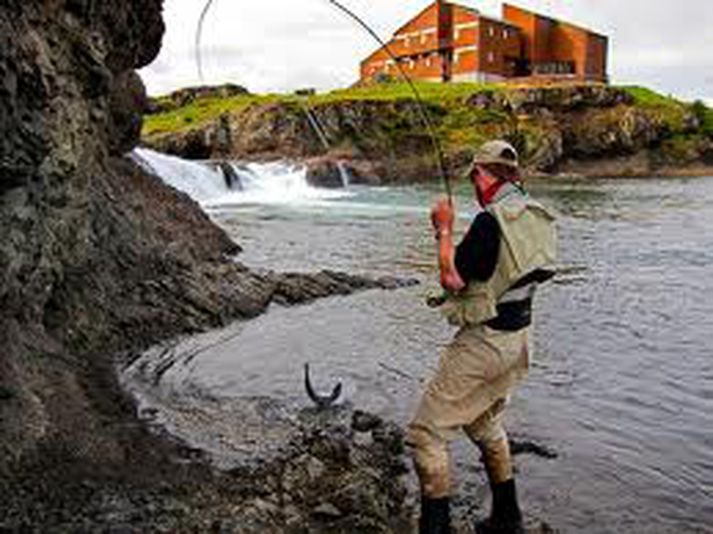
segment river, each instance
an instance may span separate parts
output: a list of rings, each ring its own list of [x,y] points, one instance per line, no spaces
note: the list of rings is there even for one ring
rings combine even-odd
[[[531,183],[529,191],[558,212],[562,271],[554,283],[541,290],[536,303],[535,351],[530,377],[514,397],[507,419],[512,433],[545,444],[559,455],[554,461],[525,454],[516,458],[521,499],[528,515],[542,518],[561,532],[713,532],[713,208],[713,178],[557,181]],[[216,405],[252,406],[239,413],[242,418],[269,411],[269,398],[298,408],[307,404],[302,385],[302,364],[310,361],[317,386],[327,389],[338,379],[344,383],[346,400],[405,424],[414,408],[425,379],[433,372],[439,351],[454,331],[423,303],[435,280],[434,246],[426,209],[439,190],[433,185],[396,188],[352,187],[335,191],[312,190],[288,167],[250,170],[256,176],[271,176],[272,186],[198,198],[212,218],[245,248],[238,259],[251,267],[281,270],[314,271],[327,268],[371,275],[387,274],[419,278],[421,285],[389,292],[375,291],[326,299],[307,306],[285,308],[276,306],[259,318],[185,341],[172,348],[192,355],[167,376],[173,396],[199,391]],[[455,470],[461,502],[483,500],[487,494],[475,450],[464,440],[454,445]],[[464,231],[475,212],[467,185],[456,187],[459,208],[458,227]],[[166,415],[161,422],[181,436],[183,419]]]

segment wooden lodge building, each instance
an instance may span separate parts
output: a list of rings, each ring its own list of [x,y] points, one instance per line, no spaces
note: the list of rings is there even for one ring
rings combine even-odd
[[[544,80],[607,81],[608,38],[585,28],[551,18],[508,4],[503,4],[502,19],[487,17],[475,9],[444,1],[437,0],[396,31],[387,46],[409,77],[416,80],[439,81],[498,81],[527,78]],[[398,69],[385,49],[381,47],[361,63],[360,79],[362,83],[390,76],[399,77]]]

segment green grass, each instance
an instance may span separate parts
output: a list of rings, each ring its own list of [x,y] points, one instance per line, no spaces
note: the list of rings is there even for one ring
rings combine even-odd
[[[300,97],[293,94],[276,94],[260,95],[242,94],[227,98],[214,97],[200,99],[180,108],[146,117],[142,134],[148,138],[192,129],[215,120],[224,113],[237,114],[251,105],[272,103],[293,104],[304,102],[311,107],[341,103],[371,101],[376,102],[413,102],[414,96],[409,84],[402,82],[392,82],[372,86],[341,89],[308,97]],[[479,92],[497,92],[510,90],[508,86],[500,84],[456,83],[447,84],[423,82],[413,82],[430,114],[438,137],[443,140],[445,150],[454,153],[466,147],[471,147],[489,138],[502,135],[511,129],[513,117],[507,113],[480,109],[466,105],[467,98]],[[618,87],[632,96],[635,105],[668,124],[672,138],[684,134],[685,119],[694,107],[641,86]],[[395,111],[392,116],[386,112],[380,131],[375,129],[378,139],[348,139],[344,141],[369,143],[397,144],[425,133],[417,114]],[[694,135],[704,133],[713,136],[713,109],[699,106],[699,116],[703,117],[701,130]],[[672,143],[673,152],[684,152],[684,144]],[[527,134],[534,139],[538,132],[533,131]]]
[[[486,124],[505,120],[505,114],[476,109],[465,104],[467,98],[478,92],[502,90],[502,86],[493,84],[460,83],[444,84],[432,82],[414,82],[414,88],[425,105],[434,124],[437,136],[445,141],[446,148],[454,149],[463,146],[471,146],[484,140],[483,134],[479,127]],[[398,102],[414,100],[414,92],[406,82],[393,82],[371,86],[338,90],[313,97],[309,102],[314,105],[354,101]],[[413,136],[415,125],[422,131],[423,126],[417,116],[413,115],[404,122],[397,124],[392,133],[396,141],[400,133]]]
[[[404,82],[395,82],[370,86],[337,90],[313,97],[314,103],[341,101],[361,101],[365,100],[384,101],[413,100],[414,94],[410,86]],[[477,92],[489,90],[500,90],[502,86],[495,84],[457,83],[445,84],[433,82],[414,82],[414,87],[422,100],[426,103],[433,104],[440,104],[446,102],[460,101]]]
[[[502,112],[478,109],[461,104],[450,105],[447,113],[439,123],[438,132],[439,137],[447,140],[447,144],[453,149],[460,147],[472,147],[485,141],[489,137],[488,132],[494,128],[497,129],[508,121],[508,115]]]
[[[237,113],[253,104],[280,103],[295,103],[305,98],[290,94],[251,95],[247,94],[224,98],[206,98],[197,100],[183,107],[162,113],[146,116],[142,134],[148,136],[184,131],[213,120],[225,113]],[[306,101],[310,106],[353,101],[405,101],[414,99],[413,90],[405,83],[389,83],[370,87],[342,89],[309,97]],[[449,107],[460,105],[469,96],[478,91],[497,90],[499,86],[492,84],[461,83],[444,85],[438,83],[416,82],[414,86],[422,99],[427,106]],[[159,102],[167,97],[157,97]]]
[[[639,86],[623,86],[619,88],[631,95],[634,99],[635,103],[648,107],[663,107],[680,106],[681,102],[671,97],[665,96],[650,89]]]
[[[496,111],[482,110],[466,105],[467,99],[475,93],[489,91],[494,92],[503,90],[504,86],[496,84],[458,83],[447,84],[423,82],[414,82],[414,87],[428,110],[435,127],[437,137],[443,141],[446,151],[456,151],[463,147],[472,147],[486,140],[489,126],[500,124],[507,120],[507,115]],[[338,90],[317,97],[313,102],[318,103],[353,101],[378,101],[383,102],[414,101],[414,93],[410,86],[403,81],[366,87]],[[408,124],[401,125],[409,135],[413,135],[415,125],[422,130],[422,125],[415,114]]]
[[[650,89],[639,86],[624,86],[619,88],[632,96],[636,105],[657,115],[664,121],[670,125],[673,134],[681,132],[684,128],[684,120],[688,112],[687,105],[682,102],[671,97],[665,96]]]
[[[635,104],[658,113],[667,122],[671,125],[674,137],[682,132],[685,115],[692,113],[698,117],[701,121],[699,133],[709,136],[713,136],[713,110],[702,102],[698,101],[693,104],[688,104],[671,97],[662,95],[644,87],[634,86],[620,87],[634,97]]]
[[[280,99],[280,95],[237,95],[229,98],[222,98],[218,97],[199,99],[183,107],[162,113],[146,116],[144,122],[142,134],[148,136],[171,132],[177,132],[191,128],[213,120],[226,112],[230,113],[237,112],[252,104],[274,102]]]
[[[702,115],[703,119],[701,129],[704,134],[710,137],[713,137],[713,109],[706,106],[703,110]]]

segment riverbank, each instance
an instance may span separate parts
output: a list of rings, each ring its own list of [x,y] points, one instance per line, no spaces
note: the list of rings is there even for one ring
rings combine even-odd
[[[713,112],[701,103],[688,104],[643,88],[572,84],[537,87],[525,87],[491,84],[416,84],[444,152],[449,172],[458,177],[464,172],[476,144],[496,137],[509,139],[521,152],[526,174],[534,176],[573,175],[607,177],[713,174]],[[282,159],[303,162],[313,171],[315,183],[334,183],[334,162],[344,164],[357,179],[368,183],[412,183],[437,179],[432,141],[419,117],[419,111],[408,85],[394,83],[307,96],[287,95],[251,95],[244,88],[187,90],[154,100],[142,133],[142,145],[190,159],[223,159],[263,161]],[[332,169],[325,169],[325,162],[332,162]]]
[[[543,518],[559,532],[709,532],[713,513],[709,489],[713,451],[707,445],[713,414],[708,334],[713,316],[709,295],[713,281],[713,234],[707,230],[713,217],[713,177],[697,179],[649,178],[626,180],[532,180],[527,191],[559,214],[561,264],[565,266],[552,283],[537,291],[531,374],[514,395],[505,423],[511,435],[541,443],[559,455],[554,461],[526,455],[517,458],[518,487],[527,515]],[[246,395],[269,396],[299,405],[305,400],[302,385],[296,380],[305,361],[312,362],[316,385],[326,391],[338,379],[343,382],[347,398],[361,408],[402,424],[408,423],[423,386],[437,364],[437,355],[454,333],[424,302],[429,287],[438,283],[427,209],[440,184],[424,184],[406,187],[348,187],[343,194],[315,203],[241,203],[229,198],[211,205],[210,212],[231,235],[240,236],[246,247],[241,259],[252,267],[269,266],[285,270],[309,270],[320,264],[332,269],[413,275],[425,283],[392,293],[367,292],[345,298],[319,300],[310,306],[276,309],[246,324],[244,329],[225,331],[202,341],[192,339],[186,354],[229,338],[224,344],[205,351],[187,369],[177,365],[169,380],[181,388],[187,383],[220,398],[242,403]],[[476,451],[466,439],[453,443],[456,511],[466,510],[470,518],[484,512],[489,496]],[[473,207],[467,183],[453,189],[459,214],[454,235],[459,236],[467,229]],[[264,332],[273,333],[265,344]]]
[[[403,281],[324,271],[312,274],[250,270],[235,259],[242,248],[215,225],[197,203],[125,157],[137,144],[146,92],[135,70],[150,63],[159,51],[163,29],[160,0],[129,3],[116,1],[40,3],[11,0],[0,9],[0,130],[0,314],[0,530],[103,530],[114,528],[181,531],[234,530],[247,523],[274,529],[286,520],[285,497],[294,496],[289,519],[307,527],[333,521],[357,529],[368,523],[384,530],[410,514],[410,508],[399,498],[402,481],[384,460],[378,441],[357,440],[348,423],[335,421],[335,430],[314,438],[315,428],[306,423],[287,446],[285,455],[257,468],[220,472],[194,450],[139,416],[136,401],[119,383],[119,371],[155,343],[258,316],[274,304],[291,305],[368,289],[398,289]],[[362,488],[395,488],[375,497],[372,508],[323,509],[301,490],[310,484],[301,471],[293,476],[290,490],[275,475],[312,457],[324,463],[324,476],[312,484],[360,483]],[[331,461],[332,448],[342,452],[346,449],[360,456],[350,463]],[[358,479],[362,466],[370,478]],[[262,502],[270,491],[274,502]],[[391,456],[396,467],[401,456]]]

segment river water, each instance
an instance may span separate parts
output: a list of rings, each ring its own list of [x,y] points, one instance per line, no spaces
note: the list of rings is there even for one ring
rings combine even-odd
[[[536,182],[529,191],[559,212],[561,274],[537,296],[533,365],[529,379],[515,395],[507,417],[511,433],[545,444],[559,455],[554,461],[524,454],[516,459],[521,499],[529,515],[542,518],[561,532],[713,532],[713,208],[713,178]],[[348,401],[405,424],[416,405],[424,380],[433,372],[439,351],[454,331],[423,303],[435,280],[434,247],[426,209],[438,191],[435,187],[374,188],[352,187],[337,192],[294,191],[305,184],[285,185],[294,168],[268,171],[281,176],[283,190],[261,195],[253,191],[202,199],[206,210],[245,249],[238,259],[253,268],[311,271],[328,268],[372,275],[389,274],[419,278],[421,285],[391,292],[372,291],[291,308],[275,307],[257,319],[186,341],[192,356],[174,373],[172,395],[199,390],[216,403],[251,404],[256,399],[275,399],[296,407],[307,405],[302,384],[302,365],[310,361],[316,386],[328,390],[336,379],[343,381]],[[476,452],[464,441],[454,444],[454,468],[461,502],[483,500],[486,494]],[[467,186],[457,188],[460,230],[464,230],[475,212]],[[180,417],[167,425],[181,435]]]

